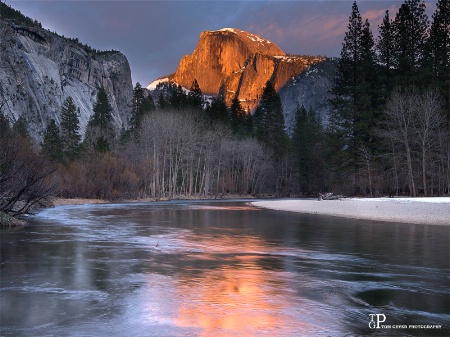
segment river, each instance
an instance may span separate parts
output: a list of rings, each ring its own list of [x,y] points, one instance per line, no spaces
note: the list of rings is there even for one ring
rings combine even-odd
[[[0,308],[1,336],[356,336],[362,335],[441,336],[449,334],[450,308],[449,227],[374,222],[258,209],[242,201],[211,202],[191,201],[96,205],[62,206],[43,210],[30,218],[30,227],[1,231]]]

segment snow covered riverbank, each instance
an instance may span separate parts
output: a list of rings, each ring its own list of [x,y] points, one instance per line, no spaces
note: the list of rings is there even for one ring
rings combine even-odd
[[[450,226],[450,197],[441,197],[437,198],[351,198],[339,200],[328,200],[324,201],[293,199],[262,201],[252,202],[252,205],[259,207],[285,211],[313,214],[372,220],[394,222],[437,225],[445,225]]]

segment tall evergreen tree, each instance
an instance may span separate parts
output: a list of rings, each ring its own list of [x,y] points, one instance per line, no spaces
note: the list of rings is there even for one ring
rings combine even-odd
[[[97,94],[96,101],[93,107],[93,114],[90,123],[93,125],[98,126],[105,129],[110,127],[112,122],[112,108],[110,104],[104,87],[101,87]]]
[[[319,166],[316,161],[316,158],[323,157],[323,153],[316,153],[321,151],[318,145],[323,137],[321,123],[320,119],[313,110],[307,111],[303,105],[297,107],[295,115],[295,120],[292,137],[292,148],[297,174],[299,184],[298,189],[301,192],[311,193],[315,188],[319,188],[319,186],[313,186],[312,182],[315,180],[314,178],[319,175]]]
[[[250,120],[254,127],[256,137],[268,150],[271,155],[272,155],[276,181],[275,185],[275,189],[278,195],[289,193],[288,180],[289,173],[290,168],[288,164],[287,156],[290,149],[290,140],[285,131],[284,115],[280,97],[269,80],[265,85],[262,96],[254,115]]]
[[[132,132],[138,130],[140,127],[144,116],[154,110],[155,110],[153,99],[151,95],[146,96],[142,87],[138,81],[133,89],[132,108],[130,123],[130,129]]]
[[[139,82],[138,81],[133,89],[132,105],[131,103],[131,105],[132,109],[130,122],[130,126],[133,128],[137,128],[139,123],[139,120],[141,116],[141,113],[142,109],[141,109],[144,99],[144,90]]]
[[[446,142],[446,156],[447,186],[450,186],[450,63],[450,0],[438,0],[436,10],[433,16],[428,44],[428,63],[431,68],[433,89],[438,89],[443,99],[443,105],[446,121],[446,127],[444,131]]]
[[[51,120],[46,129],[44,133],[43,140],[41,146],[43,154],[52,160],[59,162],[63,162],[63,142],[61,138],[59,129],[54,119]]]
[[[437,7],[435,12],[433,15],[433,20],[431,26],[428,45],[429,57],[428,61],[432,68],[433,86],[439,90],[444,99],[445,109],[447,113],[447,124],[450,128],[450,50],[450,1],[446,0],[439,0],[437,3]]]
[[[393,87],[393,75],[392,71],[393,63],[393,55],[392,55],[394,48],[394,35],[393,24],[391,20],[390,21],[389,11],[387,10],[383,19],[382,24],[378,27],[379,31],[379,37],[376,44],[377,49],[378,53],[378,59],[382,69],[381,77],[382,81],[381,82],[383,86],[383,98],[386,99],[390,93]]]
[[[61,111],[61,121],[60,125],[61,129],[61,138],[63,143],[64,149],[63,148],[64,155],[69,161],[74,159],[78,156],[80,148],[81,138],[79,131],[80,130],[77,109],[74,103],[72,98],[69,96],[64,102]]]
[[[242,133],[244,129],[244,125],[247,115],[245,110],[243,109],[239,99],[237,97],[233,98],[232,103],[230,107],[230,112],[231,124],[232,128],[235,133]]]
[[[396,78],[396,84],[403,86],[409,86],[414,85],[419,87],[426,82],[422,71],[426,54],[426,45],[429,25],[428,18],[425,12],[426,7],[424,2],[420,0],[405,0],[395,17],[394,24],[394,43],[393,64],[397,71]]]
[[[337,73],[331,92],[333,96],[330,101],[332,108],[330,118],[333,147],[339,146],[334,155],[334,167],[342,175],[352,175],[355,193],[360,193],[360,178],[359,174],[361,162],[361,149],[366,148],[373,149],[374,127],[380,103],[379,83],[377,74],[378,70],[376,64],[373,38],[368,20],[363,24],[356,1],[354,2],[349,20],[348,30],[345,35],[341,56],[338,62]]]
[[[260,101],[258,107],[256,108],[253,120],[255,128],[256,137],[272,151],[275,157],[279,159],[286,151],[288,147],[288,141],[285,129],[283,110],[282,108],[280,96],[275,90],[271,82],[267,81]]]
[[[381,82],[380,68],[377,61],[375,42],[370,27],[369,21],[366,19],[362,29],[361,46],[361,76],[363,88],[359,94],[361,98],[360,104],[361,120],[361,130],[363,145],[372,155],[378,147],[377,139],[375,131],[381,119],[381,112],[384,101],[384,94]]]
[[[85,140],[90,148],[95,150],[98,152],[109,152],[111,151],[115,141],[115,130],[113,122],[112,111],[106,92],[103,87],[102,87],[97,94],[97,98],[93,108],[93,114],[88,123]]]

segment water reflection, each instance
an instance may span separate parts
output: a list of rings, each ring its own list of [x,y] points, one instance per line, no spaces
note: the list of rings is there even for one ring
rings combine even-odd
[[[228,270],[224,269],[205,273],[201,278],[182,278],[177,286],[178,295],[182,300],[183,305],[178,309],[177,324],[183,327],[201,327],[200,336],[253,336],[256,330],[262,332],[273,331],[284,324],[291,326],[295,323],[289,320],[293,319],[283,316],[281,312],[291,306],[287,303],[274,300],[277,295],[277,291],[282,284],[282,280],[270,280],[279,282],[276,287],[272,287],[265,277],[265,273],[260,270],[240,268],[241,269]]]
[[[181,299],[175,323],[182,327],[196,327],[200,328],[199,336],[253,336],[256,331],[264,332],[275,331],[284,325],[288,326],[299,325],[294,318],[282,313],[290,307],[294,307],[295,303],[289,303],[277,297],[284,297],[279,291],[285,287],[284,278],[276,273],[270,271],[278,261],[274,259],[271,267],[265,258],[275,251],[275,247],[255,237],[247,236],[222,236],[203,239],[197,236],[187,238],[188,244],[195,246],[203,251],[200,259],[214,262],[209,269],[198,268],[196,256],[184,257],[187,266],[176,280],[176,297]],[[281,269],[280,264],[277,269]]]
[[[444,328],[438,331],[401,331],[408,335],[444,335],[448,333],[449,309],[449,228],[412,225],[375,223],[253,209],[243,203],[169,203],[62,207],[44,211],[36,217],[34,225],[22,230],[2,232],[1,243],[0,335],[15,336],[40,336],[53,335],[76,336],[258,336],[262,335],[289,336],[384,335],[382,331],[373,331],[368,328],[368,315],[374,312],[385,313],[388,324],[443,324]]]

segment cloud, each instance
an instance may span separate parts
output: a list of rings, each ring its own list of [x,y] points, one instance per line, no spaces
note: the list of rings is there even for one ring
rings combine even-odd
[[[286,29],[281,27],[276,23],[271,23],[267,25],[263,26],[260,25],[255,23],[253,23],[245,29],[247,31],[273,41],[273,42],[278,41],[283,39],[283,38],[287,33]]]

